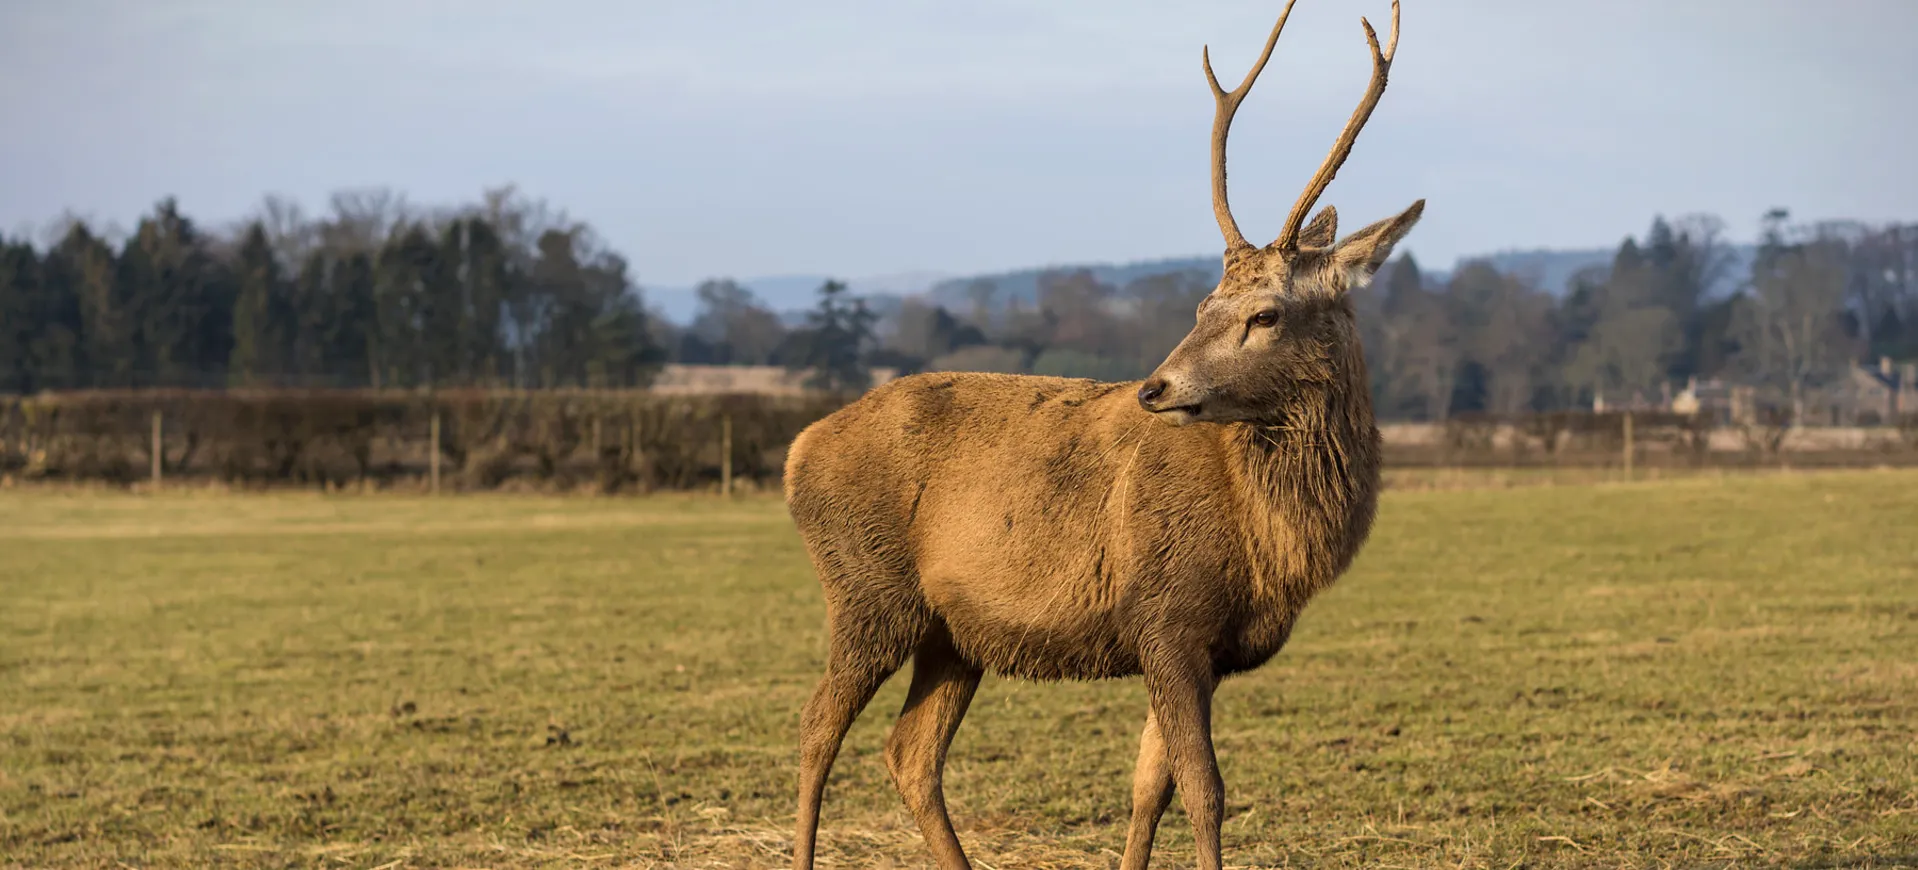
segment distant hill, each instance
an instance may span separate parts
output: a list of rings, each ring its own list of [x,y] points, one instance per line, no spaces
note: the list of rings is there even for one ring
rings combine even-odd
[[[771,309],[788,318],[800,316],[816,302],[818,289],[833,275],[785,275],[735,280]],[[929,272],[908,272],[844,280],[852,294],[868,298],[869,304],[890,309],[899,299],[923,294],[946,275]],[[698,308],[696,288],[687,286],[642,286],[645,303],[676,323],[687,324],[696,316]]]
[[[1569,290],[1572,278],[1587,267],[1609,267],[1617,250],[1613,248],[1560,250],[1542,249],[1502,251],[1462,258],[1449,268],[1423,267],[1426,280],[1443,283],[1460,267],[1469,262],[1486,261],[1501,272],[1516,275],[1534,284],[1554,296],[1562,296]]]
[[[1213,256],[1153,260],[1122,264],[1082,264],[1031,268],[1010,272],[953,278],[934,283],[927,294],[932,301],[953,310],[968,310],[972,303],[966,287],[981,278],[994,282],[996,288],[992,304],[995,309],[1006,305],[1014,298],[1025,304],[1036,303],[1039,277],[1049,271],[1087,269],[1100,282],[1116,286],[1123,286],[1140,278],[1188,271],[1203,274],[1208,282],[1217,281],[1222,272],[1221,258]]]
[[[995,284],[992,306],[998,310],[1015,298],[1023,304],[1036,303],[1039,277],[1047,271],[1087,269],[1101,282],[1118,287],[1148,276],[1191,271],[1211,283],[1221,276],[1221,262],[1218,256],[1155,259],[1121,264],[1103,263],[1067,264],[968,276],[950,276],[929,272],[912,272],[847,280],[851,292],[864,297],[881,315],[890,313],[907,297],[921,296],[955,311],[969,310],[973,302],[966,289],[974,280],[985,279]],[[1462,258],[1449,269],[1421,264],[1428,281],[1444,281],[1462,263],[1484,260],[1501,271],[1523,276],[1554,296],[1563,296],[1577,273],[1589,267],[1610,265],[1616,248],[1508,250]],[[791,325],[801,323],[826,275],[766,276],[739,281]],[[697,298],[692,287],[644,288],[646,302],[678,324],[689,323],[697,312]],[[1737,245],[1729,247],[1730,258],[1710,296],[1730,294],[1749,272],[1755,246]]]
[[[972,304],[965,287],[980,277],[996,283],[995,307],[1015,297],[1025,304],[1036,301],[1038,278],[1048,270],[1088,269],[1099,281],[1120,286],[1142,277],[1184,271],[1203,274],[1206,281],[1217,281],[1221,273],[1220,257],[1210,256],[1144,261],[1120,265],[1106,264],[1084,264],[1023,269],[1016,271],[948,279],[932,285],[929,298],[952,309],[964,309]],[[1499,271],[1523,276],[1552,295],[1561,297],[1569,288],[1574,275],[1589,267],[1606,267],[1612,262],[1615,248],[1513,250],[1463,258],[1449,269],[1420,264],[1428,281],[1446,281],[1459,264],[1476,261],[1489,261]],[[1754,246],[1731,246],[1730,260],[1712,294],[1729,294],[1749,271]]]
[[[1459,264],[1477,260],[1489,261],[1499,271],[1525,278],[1555,296],[1563,296],[1575,275],[1586,268],[1610,266],[1617,248],[1590,249],[1558,250],[1541,249],[1501,251],[1486,255],[1462,258]],[[1728,258],[1716,284],[1706,292],[1708,296],[1730,295],[1749,274],[1756,247],[1752,245],[1732,245],[1727,248]],[[1428,279],[1445,280],[1451,273],[1427,270]]]

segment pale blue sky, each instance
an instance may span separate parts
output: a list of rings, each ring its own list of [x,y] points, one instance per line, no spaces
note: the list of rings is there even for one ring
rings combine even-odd
[[[125,225],[165,194],[210,222],[242,217],[270,190],[319,208],[335,188],[389,184],[420,204],[470,200],[484,187],[511,181],[590,222],[631,259],[640,283],[683,284],[711,275],[957,273],[1073,261],[1123,261],[1218,252],[1205,175],[1211,102],[1198,62],[1208,42],[1222,80],[1237,81],[1255,54],[1281,2],[1144,3],[1139,0],[706,2],[414,0],[0,0],[0,230],[39,224],[67,209]],[[1763,210],[1781,204],[1806,217],[1918,218],[1918,2],[1896,0],[1404,0],[1402,42],[1390,89],[1328,197],[1351,228],[1427,197],[1426,218],[1407,244],[1429,264],[1504,247],[1607,245],[1643,228],[1654,212],[1716,211],[1745,239]],[[1368,67],[1358,16],[1386,29],[1388,0],[1300,0],[1276,56],[1240,113],[1232,142],[1234,207],[1248,236],[1268,240],[1365,86]]]

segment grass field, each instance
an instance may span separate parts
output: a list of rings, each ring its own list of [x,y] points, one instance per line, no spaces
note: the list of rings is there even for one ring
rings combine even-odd
[[[0,491],[0,867],[783,867],[793,805],[796,714],[822,666],[822,604],[797,539],[777,500],[261,495],[130,495]],[[1707,477],[1648,483],[1394,490],[1354,571],[1308,610],[1290,647],[1261,672],[1227,681],[1218,700],[1217,737],[1228,790],[1228,865],[1342,867],[1918,867],[1918,473],[1890,471]],[[1036,685],[988,679],[956,741],[946,783],[962,838],[983,869],[1107,867],[1120,849],[1143,694],[1136,682]],[[877,750],[904,691],[896,678],[854,729],[829,790],[823,834],[827,867],[923,867],[917,833],[886,781]],[[1190,837],[1176,804],[1162,827],[1158,866],[1191,866]]]

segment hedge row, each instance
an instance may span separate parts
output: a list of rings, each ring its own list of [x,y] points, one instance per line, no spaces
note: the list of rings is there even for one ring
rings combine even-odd
[[[844,404],[830,396],[666,395],[640,390],[469,390],[426,393],[357,390],[269,391],[105,391],[0,398],[0,478],[134,482],[152,475],[154,420],[159,422],[161,474],[168,479],[215,480],[237,485],[424,487],[433,479],[436,428],[440,487],[453,490],[593,488],[605,492],[714,488],[729,470],[736,487],[777,487],[787,444],[805,426]],[[1566,412],[1513,416],[1465,415],[1428,430],[1435,437],[1386,441],[1387,463],[1396,466],[1616,465],[1622,463],[1628,418],[1635,461],[1648,465],[1861,465],[1918,463],[1918,414],[1863,447],[1786,449],[1787,422],[1773,415],[1750,425],[1713,428],[1708,418],[1660,412]]]
[[[1711,416],[1658,411],[1568,411],[1511,415],[1469,414],[1457,416],[1436,427],[1436,436],[1419,443],[1386,443],[1387,463],[1402,466],[1607,466],[1624,464],[1629,439],[1631,457],[1637,464],[1666,466],[1862,466],[1918,464],[1918,414],[1905,414],[1894,425],[1864,430],[1794,429],[1786,412],[1766,408],[1748,423],[1720,423]],[[1833,444],[1817,435],[1849,430],[1857,435],[1851,443]]]
[[[1709,450],[1714,427],[1709,416],[1654,411],[1608,412],[1563,411],[1520,415],[1466,414],[1451,418],[1445,423],[1443,439],[1446,449],[1461,455],[1494,456],[1502,451],[1518,457],[1535,456],[1551,461],[1596,456],[1622,456],[1628,436],[1635,451],[1677,454],[1700,460]],[[1505,444],[1498,443],[1502,433]]]
[[[825,396],[663,395],[638,390],[442,391],[431,394],[356,390],[307,391],[99,391],[0,399],[0,474],[36,479],[131,481],[146,479],[152,472],[154,420],[159,420],[162,475],[167,478],[214,479],[236,484],[372,485],[377,487],[425,485],[432,475],[436,425],[441,486],[452,489],[596,487],[602,491],[692,489],[716,485],[729,462],[735,483],[747,487],[777,482],[786,446],[804,426],[838,408],[844,400]]]

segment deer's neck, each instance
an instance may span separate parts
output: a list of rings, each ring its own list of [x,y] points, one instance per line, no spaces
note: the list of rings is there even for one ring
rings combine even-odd
[[[1226,427],[1227,451],[1232,458],[1251,562],[1257,567],[1260,597],[1278,596],[1295,609],[1345,571],[1368,535],[1375,512],[1380,473],[1380,441],[1361,360],[1344,380],[1307,392],[1285,410],[1283,425],[1270,426],[1241,425]]]

